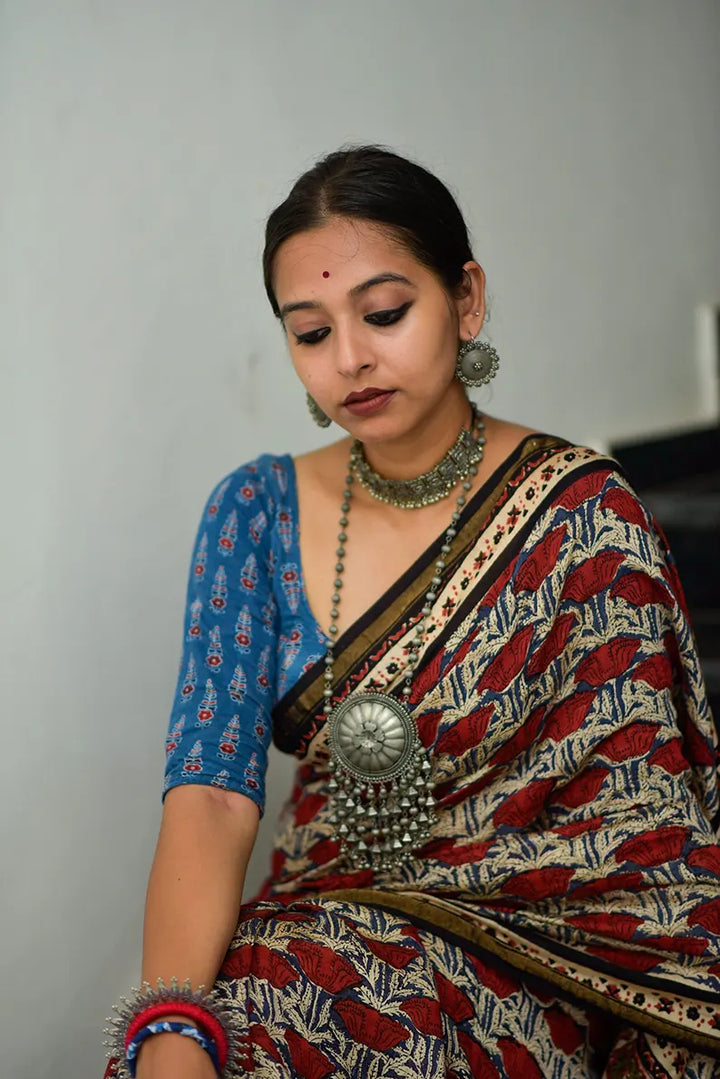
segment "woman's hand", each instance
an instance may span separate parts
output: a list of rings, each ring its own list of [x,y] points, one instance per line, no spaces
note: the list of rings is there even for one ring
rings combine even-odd
[[[217,1079],[217,1073],[208,1053],[191,1038],[174,1033],[165,1033],[151,1036],[142,1045],[138,1057],[137,1079]]]

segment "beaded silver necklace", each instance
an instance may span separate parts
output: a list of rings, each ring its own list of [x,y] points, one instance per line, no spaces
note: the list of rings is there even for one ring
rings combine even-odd
[[[328,646],[325,660],[324,711],[328,724],[331,820],[341,841],[341,858],[355,868],[393,869],[428,838],[434,817],[431,765],[420,739],[409,706],[413,675],[425,637],[427,626],[458,523],[484,451],[484,425],[479,411],[473,406],[472,436],[463,428],[471,447],[459,468],[455,458],[456,481],[443,493],[447,495],[455,484],[462,481],[462,488],[445,535],[408,656],[400,700],[382,691],[351,693],[334,708],[332,702],[334,682],[334,643],[337,636],[347,531],[357,459],[352,450],[342,501]],[[385,479],[374,472],[365,487],[383,501],[391,500],[376,493],[377,481],[386,496]],[[392,503],[407,508],[416,503],[405,501]],[[437,465],[429,474],[442,475]],[[391,482],[415,484],[417,480]],[[450,453],[461,443],[458,438]]]

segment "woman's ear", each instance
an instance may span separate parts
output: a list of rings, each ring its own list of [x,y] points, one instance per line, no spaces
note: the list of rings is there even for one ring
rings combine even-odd
[[[486,309],[485,300],[485,275],[481,266],[475,261],[468,261],[463,266],[463,286],[461,294],[456,298],[456,305],[460,329],[466,328],[472,338],[476,336],[484,322]],[[480,324],[476,321],[480,314]]]

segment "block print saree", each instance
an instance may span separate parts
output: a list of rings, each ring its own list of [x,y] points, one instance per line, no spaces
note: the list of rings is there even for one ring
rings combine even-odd
[[[216,984],[246,1025],[245,1069],[259,1076],[448,1077],[452,1079],[570,1079],[640,1077],[707,1079],[720,1073],[720,867],[717,743],[675,566],[660,531],[611,460],[547,435],[527,439],[466,506],[433,611],[413,687],[412,710],[432,763],[437,815],[430,840],[399,869],[350,871],[344,866],[329,818],[327,733],[322,714],[323,663],[319,662],[288,690],[274,711],[274,741],[299,759],[297,781],[278,822],[270,877],[257,898],[246,904]],[[441,539],[336,644],[337,699],[354,689],[397,691]]]

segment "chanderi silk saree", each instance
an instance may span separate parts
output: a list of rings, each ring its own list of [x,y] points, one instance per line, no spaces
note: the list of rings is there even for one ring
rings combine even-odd
[[[296,783],[278,824],[271,874],[259,897],[245,904],[217,986],[246,1018],[246,1071],[262,1076],[325,1076],[556,1079],[720,1076],[720,864],[717,742],[675,565],[660,530],[611,459],[550,436],[528,437],[466,506],[437,598],[413,685],[412,712],[432,763],[436,816],[431,837],[401,868],[383,873],[343,866],[329,813],[327,732],[322,710],[323,662],[316,662],[274,707],[275,744],[299,759]],[[397,690],[441,539],[344,635],[335,648],[339,698],[353,690]]]

